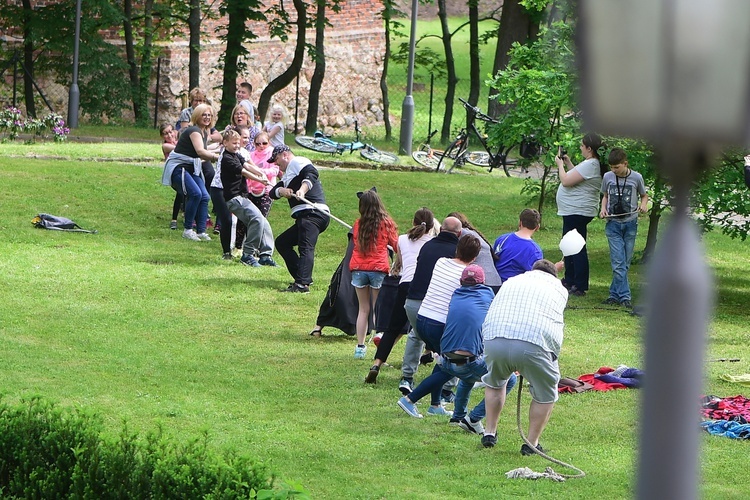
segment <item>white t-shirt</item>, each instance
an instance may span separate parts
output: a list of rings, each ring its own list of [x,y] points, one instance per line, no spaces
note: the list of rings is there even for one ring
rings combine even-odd
[[[443,323],[445,323],[451,298],[456,289],[460,287],[460,280],[462,272],[466,266],[455,261],[451,258],[444,257],[437,260],[425,297],[418,311],[418,315]]]
[[[406,283],[412,281],[416,268],[417,258],[422,247],[426,242],[435,237],[428,232],[418,239],[413,241],[408,238],[408,234],[400,235],[398,239],[398,245],[399,253],[401,258],[402,266],[401,274],[399,283]]]
[[[599,212],[599,193],[601,186],[602,178],[600,170],[600,162],[595,158],[590,158],[580,163],[568,172],[577,172],[582,176],[584,180],[576,185],[567,187],[560,184],[558,188],[556,199],[558,208],[558,215],[563,216],[574,215],[578,215],[590,217],[596,217]]]
[[[264,126],[264,129],[269,135],[270,142],[273,147],[284,145],[284,124],[280,122],[275,122],[267,121]],[[270,132],[273,127],[278,125],[280,127],[279,131],[270,136]]]

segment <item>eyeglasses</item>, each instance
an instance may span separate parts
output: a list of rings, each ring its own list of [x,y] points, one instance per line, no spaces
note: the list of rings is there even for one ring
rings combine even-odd
[[[212,113],[204,113],[203,112],[202,117],[212,117]]]
[[[268,142],[255,142],[255,145],[268,145]]]

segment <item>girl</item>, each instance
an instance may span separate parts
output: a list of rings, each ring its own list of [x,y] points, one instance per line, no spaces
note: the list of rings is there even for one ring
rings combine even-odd
[[[270,112],[271,120],[265,123],[263,130],[268,133],[271,145],[273,147],[284,145],[284,125],[285,111],[283,107],[277,104],[271,108]]]
[[[403,306],[405,302],[409,286],[414,274],[418,254],[423,245],[435,236],[434,232],[435,222],[433,213],[427,208],[423,207],[414,214],[412,227],[406,234],[398,236],[398,252],[394,260],[393,270],[396,275],[400,272],[399,286],[389,324],[377,347],[374,363],[365,379],[365,383],[376,383],[380,367],[387,359],[395,343],[399,338],[408,320]]]
[[[261,132],[254,138],[254,149],[250,154],[250,161],[262,170],[270,183],[264,186],[262,183],[248,179],[248,188],[250,195],[250,201],[254,203],[265,217],[267,217],[272,204],[272,200],[269,195],[270,188],[276,184],[279,170],[277,165],[268,162],[273,150],[269,143],[269,135],[265,132]]]
[[[170,153],[174,150],[177,143],[177,134],[173,127],[170,123],[163,123],[160,127],[160,134],[163,140],[162,149],[165,161],[167,159]],[[177,230],[177,218],[180,210],[184,202],[184,196],[178,191],[177,191],[174,198],[172,217],[170,224],[170,230]]]
[[[392,247],[394,251],[398,250],[398,237],[396,224],[389,215],[376,191],[371,189],[362,193],[359,202],[359,210],[361,217],[355,221],[353,228],[353,236],[354,246],[349,267],[352,274],[352,284],[355,288],[357,297],[359,303],[356,329],[357,343],[354,355],[355,359],[364,359],[366,351],[364,341],[367,333],[371,308],[376,303],[379,290],[385,277],[389,272],[388,246]]]

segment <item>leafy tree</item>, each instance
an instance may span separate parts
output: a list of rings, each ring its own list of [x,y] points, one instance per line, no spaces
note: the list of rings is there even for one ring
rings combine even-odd
[[[393,57],[391,49],[391,36],[406,36],[398,30],[403,27],[403,24],[393,19],[396,17],[405,15],[397,9],[393,0],[384,0],[381,15],[384,22],[385,32],[385,45],[383,59],[383,70],[381,74],[380,85],[383,103],[385,134],[385,140],[391,141],[392,137],[392,128],[389,111],[390,105],[387,79],[390,59]]]
[[[258,36],[247,29],[246,24],[247,20],[263,20],[262,1],[258,0],[223,0],[220,9],[220,13],[227,16],[226,34],[222,37],[226,44],[226,49],[221,61],[223,67],[222,90],[222,97],[221,106],[217,117],[218,123],[229,123],[231,116],[231,112],[235,104],[234,97],[236,90],[238,73],[245,70],[246,66],[242,59],[250,53],[245,45],[255,39]]]
[[[123,0],[123,23],[126,54],[130,80],[132,105],[136,124],[144,127],[148,122],[148,104],[149,96],[148,87],[150,82],[151,70],[153,66],[153,46],[154,30],[153,14],[154,0],[144,0],[141,14],[134,13],[132,0]],[[134,31],[139,28],[134,24],[139,16],[142,23],[141,28],[143,37],[140,47],[140,62],[137,61],[135,35]]]
[[[262,92],[259,101],[259,113],[262,119],[264,118],[272,97],[278,92],[287,86],[299,75],[304,58],[306,43],[307,11],[307,6],[303,0],[293,0],[293,5],[296,12],[296,21],[292,22],[289,14],[282,3],[272,6],[267,12],[267,18],[269,22],[269,27],[272,37],[276,37],[285,42],[287,41],[293,25],[296,26],[297,37],[293,59],[288,68],[277,77],[270,81]]]

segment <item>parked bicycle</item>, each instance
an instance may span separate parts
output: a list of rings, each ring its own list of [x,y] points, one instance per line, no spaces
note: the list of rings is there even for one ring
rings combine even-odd
[[[453,160],[451,165],[446,172],[451,173],[455,167],[461,167],[467,162],[475,165],[489,168],[489,172],[496,168],[502,168],[507,176],[527,174],[525,169],[518,170],[511,168],[519,162],[516,158],[509,158],[509,153],[516,145],[500,145],[493,149],[488,145],[486,137],[476,128],[476,119],[488,123],[499,124],[499,121],[485,114],[477,107],[473,106],[463,99],[458,99],[468,111],[467,116],[468,128],[462,128],[457,136],[445,151],[431,150],[428,145],[413,155],[415,161],[439,171],[442,165],[444,169],[448,161]],[[541,154],[541,149],[533,140],[533,135],[519,144],[519,153],[524,158],[531,158]],[[468,145],[469,131],[473,132],[483,147],[485,151],[468,151]]]
[[[368,160],[385,164],[396,164],[399,160],[397,155],[379,150],[370,144],[366,144],[360,141],[360,130],[358,126],[358,122],[354,120],[356,139],[352,142],[338,142],[332,139],[330,135],[327,135],[320,131],[316,131],[313,136],[295,136],[295,142],[305,148],[324,153],[337,154],[341,155],[345,151],[353,152],[359,150],[362,157]]]

